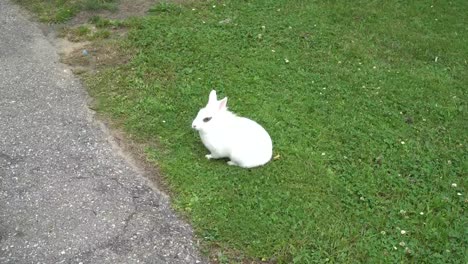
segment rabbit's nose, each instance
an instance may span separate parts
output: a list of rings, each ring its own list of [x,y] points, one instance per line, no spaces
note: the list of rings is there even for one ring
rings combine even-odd
[[[196,125],[192,125],[192,128],[195,129],[196,129],[197,126]]]

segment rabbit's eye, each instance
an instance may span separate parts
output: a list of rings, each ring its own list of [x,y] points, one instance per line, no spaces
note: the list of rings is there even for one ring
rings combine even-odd
[[[213,118],[211,117],[207,117],[203,119],[203,122],[208,122]]]

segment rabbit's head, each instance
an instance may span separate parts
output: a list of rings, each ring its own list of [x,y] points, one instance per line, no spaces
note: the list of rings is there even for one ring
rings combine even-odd
[[[206,132],[217,123],[219,124],[219,121],[223,119],[222,115],[227,112],[227,97],[223,98],[224,99],[218,101],[217,98],[216,91],[212,90],[209,95],[209,99],[207,104],[204,108],[200,109],[196,117],[192,123],[192,128],[198,131],[202,132]]]

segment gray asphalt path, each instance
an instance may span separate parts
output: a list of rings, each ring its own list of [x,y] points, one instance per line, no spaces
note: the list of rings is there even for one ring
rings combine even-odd
[[[192,241],[191,227],[179,220],[170,208],[167,197],[156,189],[116,151],[86,106],[86,95],[78,80],[61,64],[54,48],[42,34],[38,27],[19,13],[19,9],[7,1],[0,0],[0,263],[169,263],[198,263],[202,261]]]

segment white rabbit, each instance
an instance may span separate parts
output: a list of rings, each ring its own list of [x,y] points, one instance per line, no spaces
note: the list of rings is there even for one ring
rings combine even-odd
[[[250,168],[266,164],[272,158],[272,141],[266,130],[256,122],[247,118],[237,116],[231,112],[227,110],[227,96],[218,102],[217,98],[216,91],[212,90],[209,96],[209,100],[205,108],[200,109],[192,124],[192,128],[198,131],[202,141],[205,146],[211,153],[205,156],[209,159],[229,158],[228,165],[236,165],[245,168]]]

